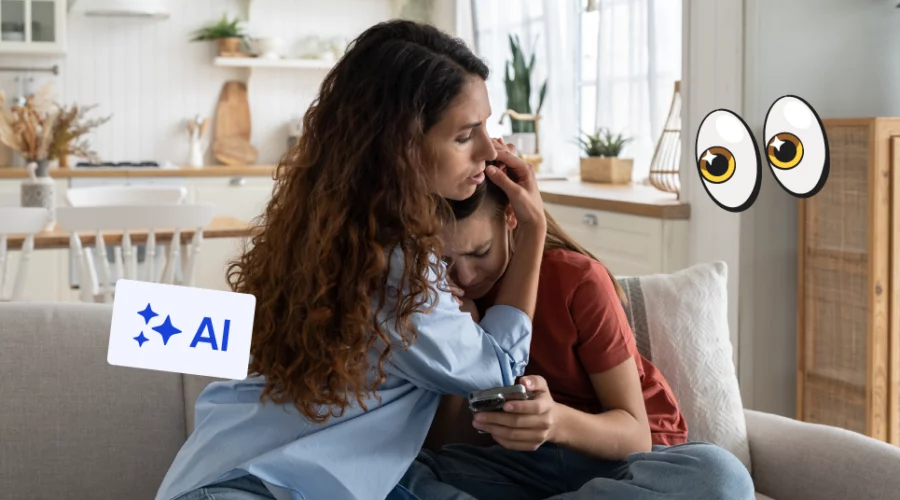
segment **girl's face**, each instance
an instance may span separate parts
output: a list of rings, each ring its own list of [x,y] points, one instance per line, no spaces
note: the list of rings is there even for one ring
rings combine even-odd
[[[427,156],[437,164],[432,182],[432,192],[440,197],[453,200],[463,200],[474,194],[476,187],[485,180],[484,169],[487,161],[495,159],[497,154],[493,144],[487,132],[485,124],[491,113],[485,82],[476,76],[469,78],[460,93],[444,112],[439,122],[434,125],[426,135],[425,142],[428,151]]]
[[[446,225],[444,229],[444,260],[448,263],[451,280],[464,291],[464,298],[475,300],[484,297],[504,274],[510,259],[510,233],[516,226],[516,219],[511,206],[507,207],[502,217],[498,215],[494,204],[486,203],[468,218]]]

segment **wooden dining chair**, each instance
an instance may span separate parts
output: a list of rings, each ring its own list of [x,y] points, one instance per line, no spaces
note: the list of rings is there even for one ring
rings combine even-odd
[[[50,214],[46,208],[0,206],[0,301],[19,301],[24,299],[24,291],[30,259],[34,248],[34,235],[42,231],[49,220]],[[26,235],[21,248],[18,264],[11,292],[5,295],[7,271],[9,257],[8,240],[8,235]]]
[[[187,194],[186,186],[133,185],[129,186],[103,186],[71,188],[66,191],[67,205],[75,207],[83,206],[138,205],[178,204],[186,202]]]
[[[148,204],[144,205],[119,205],[72,207],[59,207],[55,213],[59,227],[70,234],[70,248],[77,259],[80,290],[79,299],[86,302],[102,302],[109,303],[113,301],[115,285],[107,256],[107,243],[115,244],[114,263],[115,277],[144,281],[193,286],[193,271],[202,242],[203,229],[207,228],[215,215],[215,206],[211,204]],[[147,255],[143,276],[139,276],[137,270],[137,254],[132,236],[139,232],[143,233],[136,239],[145,240]],[[168,243],[168,251],[163,250],[161,265],[156,266],[156,250],[159,238],[165,241],[161,244]],[[183,253],[181,249],[182,232],[192,232],[192,236]],[[78,233],[93,234],[94,251],[90,246],[83,244],[83,235]],[[118,236],[103,235],[104,230],[122,232],[121,241]],[[99,263],[95,265],[94,250],[97,253]]]

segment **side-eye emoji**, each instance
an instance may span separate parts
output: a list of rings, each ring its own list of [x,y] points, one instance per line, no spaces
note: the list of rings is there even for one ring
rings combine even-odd
[[[728,109],[717,109],[708,114],[701,123],[697,135],[695,150],[700,178],[707,193],[718,206],[730,212],[741,212],[752,206],[759,193],[762,175],[762,160],[755,137],[743,119]],[[827,137],[821,120],[813,108],[804,99],[787,94],[775,101],[767,112],[764,128],[766,162],[779,185],[790,194],[799,198],[808,198],[818,193],[824,186],[828,176],[830,163]]]

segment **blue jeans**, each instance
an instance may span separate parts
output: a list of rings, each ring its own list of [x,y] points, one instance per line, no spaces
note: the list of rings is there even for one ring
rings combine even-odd
[[[228,481],[200,488],[191,492],[185,494],[177,498],[177,500],[274,500],[275,498],[261,481],[253,475],[246,475],[241,477]]]
[[[180,496],[177,500],[274,500],[275,498],[257,477],[250,475],[246,475],[239,478],[201,488]],[[390,494],[387,500],[420,500],[398,484]]]
[[[550,443],[532,452],[507,450],[499,446],[483,447],[460,444],[445,446],[439,453],[423,450],[399,484],[421,500],[489,500],[498,499],[547,500],[617,499],[648,500],[700,499],[709,500],[755,500],[754,487],[749,473],[742,463],[728,451],[708,443],[688,443],[669,447],[655,446],[651,452],[631,454],[627,461],[601,461]]]

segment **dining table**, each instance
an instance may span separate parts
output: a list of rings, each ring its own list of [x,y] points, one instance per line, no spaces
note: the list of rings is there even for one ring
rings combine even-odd
[[[215,216],[207,227],[203,228],[202,235],[204,239],[231,238],[240,238],[249,237],[254,234],[254,227],[248,222],[231,216]],[[65,249],[70,247],[70,233],[61,229],[57,223],[45,230],[34,234],[34,249]],[[101,231],[104,243],[111,245],[115,245],[122,242],[124,231],[120,230]],[[21,248],[27,236],[23,234],[8,234],[7,239],[7,250],[17,250]],[[154,234],[157,244],[171,242],[175,231],[169,229],[155,229]],[[130,230],[129,234],[132,244],[146,243],[149,232],[148,230]],[[84,246],[95,244],[95,232],[79,232],[79,237]],[[194,235],[196,229],[182,228],[180,232],[180,239],[182,244],[188,244]]]

